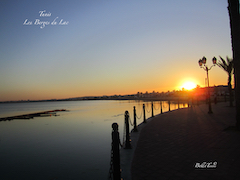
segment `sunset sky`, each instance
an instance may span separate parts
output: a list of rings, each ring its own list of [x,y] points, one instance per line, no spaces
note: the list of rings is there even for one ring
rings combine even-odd
[[[232,57],[229,18],[227,7],[227,0],[126,0],[119,1],[93,0],[43,0],[39,1],[31,0],[9,0],[0,1],[0,21],[1,25],[0,42],[0,101],[19,100],[33,100],[78,97],[123,94],[131,94],[139,92],[165,91],[180,90],[183,84],[189,80],[201,86],[205,86],[206,71],[199,68],[198,60],[204,56],[208,59],[207,64],[212,65],[211,59],[215,56],[219,59],[219,55],[225,58]],[[210,77],[210,85],[227,85],[227,74],[218,67],[213,67],[209,73]],[[47,26],[41,28],[40,22],[49,22]],[[49,16],[40,16],[40,11],[44,11]],[[66,23],[63,25],[58,24],[61,20]],[[50,24],[55,20],[56,24]]]

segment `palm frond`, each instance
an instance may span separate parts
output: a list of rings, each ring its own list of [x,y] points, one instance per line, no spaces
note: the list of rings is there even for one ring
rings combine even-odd
[[[221,60],[223,65],[226,66],[227,66],[227,64],[225,60],[220,56],[219,56]]]
[[[231,60],[227,55],[226,58],[229,65],[231,61]]]
[[[226,71],[227,71],[226,66],[225,66],[222,64],[218,64],[219,67]]]
[[[222,62],[216,64],[224,70],[227,71],[227,64],[224,59],[220,56],[219,56]]]
[[[229,56],[226,57],[228,64],[233,63],[233,59],[228,57]]]
[[[221,60],[221,62],[218,62],[217,65],[229,74],[232,74],[233,68],[233,59],[229,58],[227,55],[226,60],[226,61],[220,56],[219,56]]]
[[[228,57],[229,56],[226,57],[228,64],[228,73],[231,74],[233,70],[233,59]]]

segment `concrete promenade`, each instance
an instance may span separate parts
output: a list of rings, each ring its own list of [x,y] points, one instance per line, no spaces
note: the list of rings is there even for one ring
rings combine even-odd
[[[207,180],[211,179],[228,180],[240,179],[240,132],[228,127],[235,125],[235,108],[230,108],[228,103],[212,104],[213,114],[208,114],[208,106],[205,104],[184,109],[176,110],[155,116],[150,121],[146,123],[140,132],[136,133],[132,133],[132,141],[133,149],[131,150],[121,150],[121,159],[123,166],[123,179],[142,180],[177,180],[182,179]],[[125,174],[127,168],[131,170],[131,174]],[[125,162],[126,161],[130,162],[130,166]]]

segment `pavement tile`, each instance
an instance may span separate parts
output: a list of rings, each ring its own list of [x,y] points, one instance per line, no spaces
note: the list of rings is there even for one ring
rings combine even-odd
[[[152,179],[175,179],[173,180],[182,179],[230,179],[228,180],[239,178],[240,180],[240,174],[238,166],[240,159],[240,133],[232,130],[223,131],[227,128],[235,124],[235,108],[227,107],[227,103],[219,103],[212,106],[213,114],[208,114],[208,105],[201,105],[174,111],[154,116],[144,127],[140,132],[139,138],[134,152],[131,169],[131,175],[133,180]],[[195,168],[196,163],[205,163],[214,162],[217,161],[217,167],[212,169],[208,168]]]

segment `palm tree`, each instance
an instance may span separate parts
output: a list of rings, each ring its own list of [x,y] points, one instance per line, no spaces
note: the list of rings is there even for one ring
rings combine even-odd
[[[227,61],[225,61],[220,55],[221,62],[216,64],[225,71],[227,72],[228,76],[228,87],[229,93],[230,103],[230,107],[233,107],[233,102],[232,89],[231,80],[232,82],[233,66],[233,59],[231,59],[228,57],[226,57]]]

